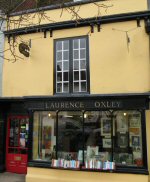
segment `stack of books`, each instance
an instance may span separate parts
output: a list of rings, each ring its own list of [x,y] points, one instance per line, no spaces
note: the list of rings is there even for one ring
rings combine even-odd
[[[85,168],[90,169],[102,169],[102,162],[94,159],[89,159],[91,160],[86,160],[85,163]]]
[[[108,162],[110,161],[104,162],[98,160],[92,159],[89,160],[87,160],[86,159],[84,168],[87,169],[103,170],[114,170],[115,168],[115,163],[113,162]]]
[[[57,159],[52,159],[52,167],[65,168],[72,168],[76,169],[80,167],[80,161],[72,160],[59,159],[55,160]]]
[[[103,170],[114,170],[115,168],[115,163],[113,162],[106,161],[108,162],[104,162],[103,165]]]

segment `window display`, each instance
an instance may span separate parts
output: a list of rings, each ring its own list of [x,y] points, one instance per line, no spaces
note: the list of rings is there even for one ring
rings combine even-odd
[[[143,167],[142,139],[141,118],[141,113],[137,111],[112,111],[88,111],[84,112],[76,111],[63,111],[57,112],[48,111],[36,112],[34,113],[33,136],[33,160],[50,161],[52,167],[62,168],[102,170],[111,170],[115,169],[115,166],[124,166]],[[22,143],[23,146],[23,140]]]

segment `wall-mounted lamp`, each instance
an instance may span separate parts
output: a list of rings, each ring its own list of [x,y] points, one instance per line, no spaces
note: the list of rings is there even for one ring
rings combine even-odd
[[[23,42],[19,44],[19,52],[25,56],[25,57],[29,57],[30,56],[29,51],[30,51],[30,47],[25,43],[24,44]]]

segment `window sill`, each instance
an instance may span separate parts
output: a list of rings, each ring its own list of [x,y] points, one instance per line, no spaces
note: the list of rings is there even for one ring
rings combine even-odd
[[[32,162],[28,162],[28,167],[46,168],[58,170],[64,170],[77,171],[81,171],[85,172],[83,171],[93,172],[97,172],[112,173],[119,173],[134,174],[138,174],[149,175],[149,173],[147,169],[143,168],[130,168],[132,167],[128,168],[129,167],[119,168],[117,167],[116,169],[112,170],[95,169],[91,169],[81,168],[80,169],[76,168],[63,168],[55,167],[51,167],[51,164],[49,162],[41,161],[30,161]]]

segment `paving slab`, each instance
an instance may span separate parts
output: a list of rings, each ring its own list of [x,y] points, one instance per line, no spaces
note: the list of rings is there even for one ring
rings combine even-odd
[[[19,174],[7,172],[3,172],[5,173],[0,173],[0,182],[25,182],[25,175],[23,174]]]

